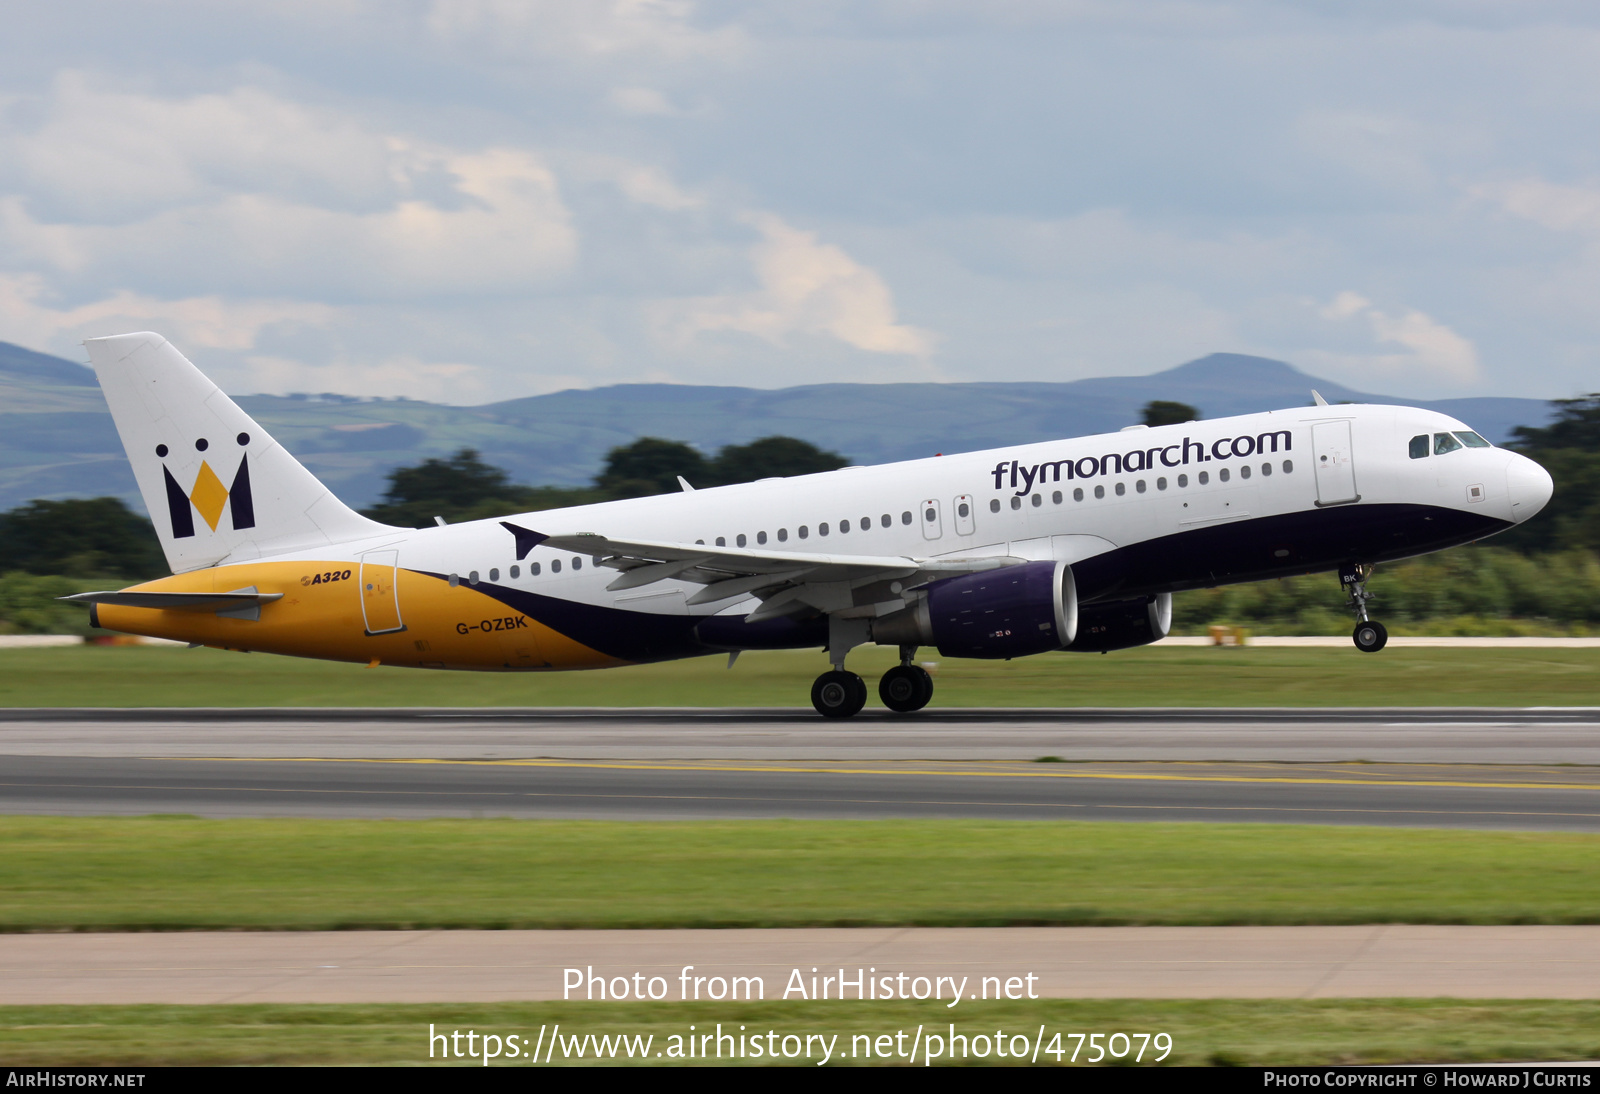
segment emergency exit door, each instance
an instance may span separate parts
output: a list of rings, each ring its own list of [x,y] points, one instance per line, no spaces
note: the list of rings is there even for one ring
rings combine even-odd
[[[1312,429],[1314,465],[1318,499],[1316,505],[1323,507],[1359,501],[1352,459],[1351,424],[1348,420],[1315,423]]]
[[[365,632],[369,636],[399,632],[406,629],[402,621],[398,601],[397,562],[398,550],[379,550],[361,555],[360,570],[360,590]]]

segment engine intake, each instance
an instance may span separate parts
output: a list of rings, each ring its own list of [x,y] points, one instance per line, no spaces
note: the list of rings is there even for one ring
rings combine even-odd
[[[1153,596],[1086,605],[1079,608],[1077,633],[1065,649],[1080,652],[1102,652],[1130,648],[1151,643],[1166,637],[1172,622],[1172,600],[1170,592]]]
[[[946,657],[1005,659],[1058,649],[1073,642],[1079,625],[1075,582],[1070,567],[1065,562],[1039,561],[943,580],[928,586],[925,597],[912,607],[872,622],[872,637],[879,644],[934,646]]]

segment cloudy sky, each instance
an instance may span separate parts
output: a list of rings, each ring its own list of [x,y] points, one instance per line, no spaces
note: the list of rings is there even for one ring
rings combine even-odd
[[[1484,393],[1560,397],[1600,388],[1600,5],[1529,0],[1338,0],[1274,3],[1198,0],[870,0],[751,3],[680,0],[210,0],[8,3],[0,43],[0,339],[82,360],[81,338],[142,328],[161,331],[232,392],[337,391],[468,403],[635,380],[773,387],[832,380],[1048,380],[1153,372],[1216,350],[1270,355],[1363,389],[1425,398]]]

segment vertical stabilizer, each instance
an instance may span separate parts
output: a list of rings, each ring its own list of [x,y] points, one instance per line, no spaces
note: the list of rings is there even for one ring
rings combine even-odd
[[[169,564],[175,572],[359,539],[389,530],[349,509],[162,336],[146,332],[86,340],[85,344]]]

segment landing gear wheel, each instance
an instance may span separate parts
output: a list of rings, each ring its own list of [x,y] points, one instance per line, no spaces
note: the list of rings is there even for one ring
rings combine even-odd
[[[824,673],[816,679],[810,692],[814,708],[825,717],[836,718],[846,718],[856,715],[865,704],[868,696],[867,684],[856,674],[848,671],[836,670]]]
[[[884,706],[895,712],[908,713],[922,709],[931,699],[933,691],[933,682],[930,675],[918,665],[898,665],[885,672],[880,681],[879,694]]]
[[[1383,624],[1378,622],[1369,620],[1358,623],[1353,632],[1353,642],[1358,649],[1364,652],[1376,652],[1385,647],[1388,638],[1387,631]]]

